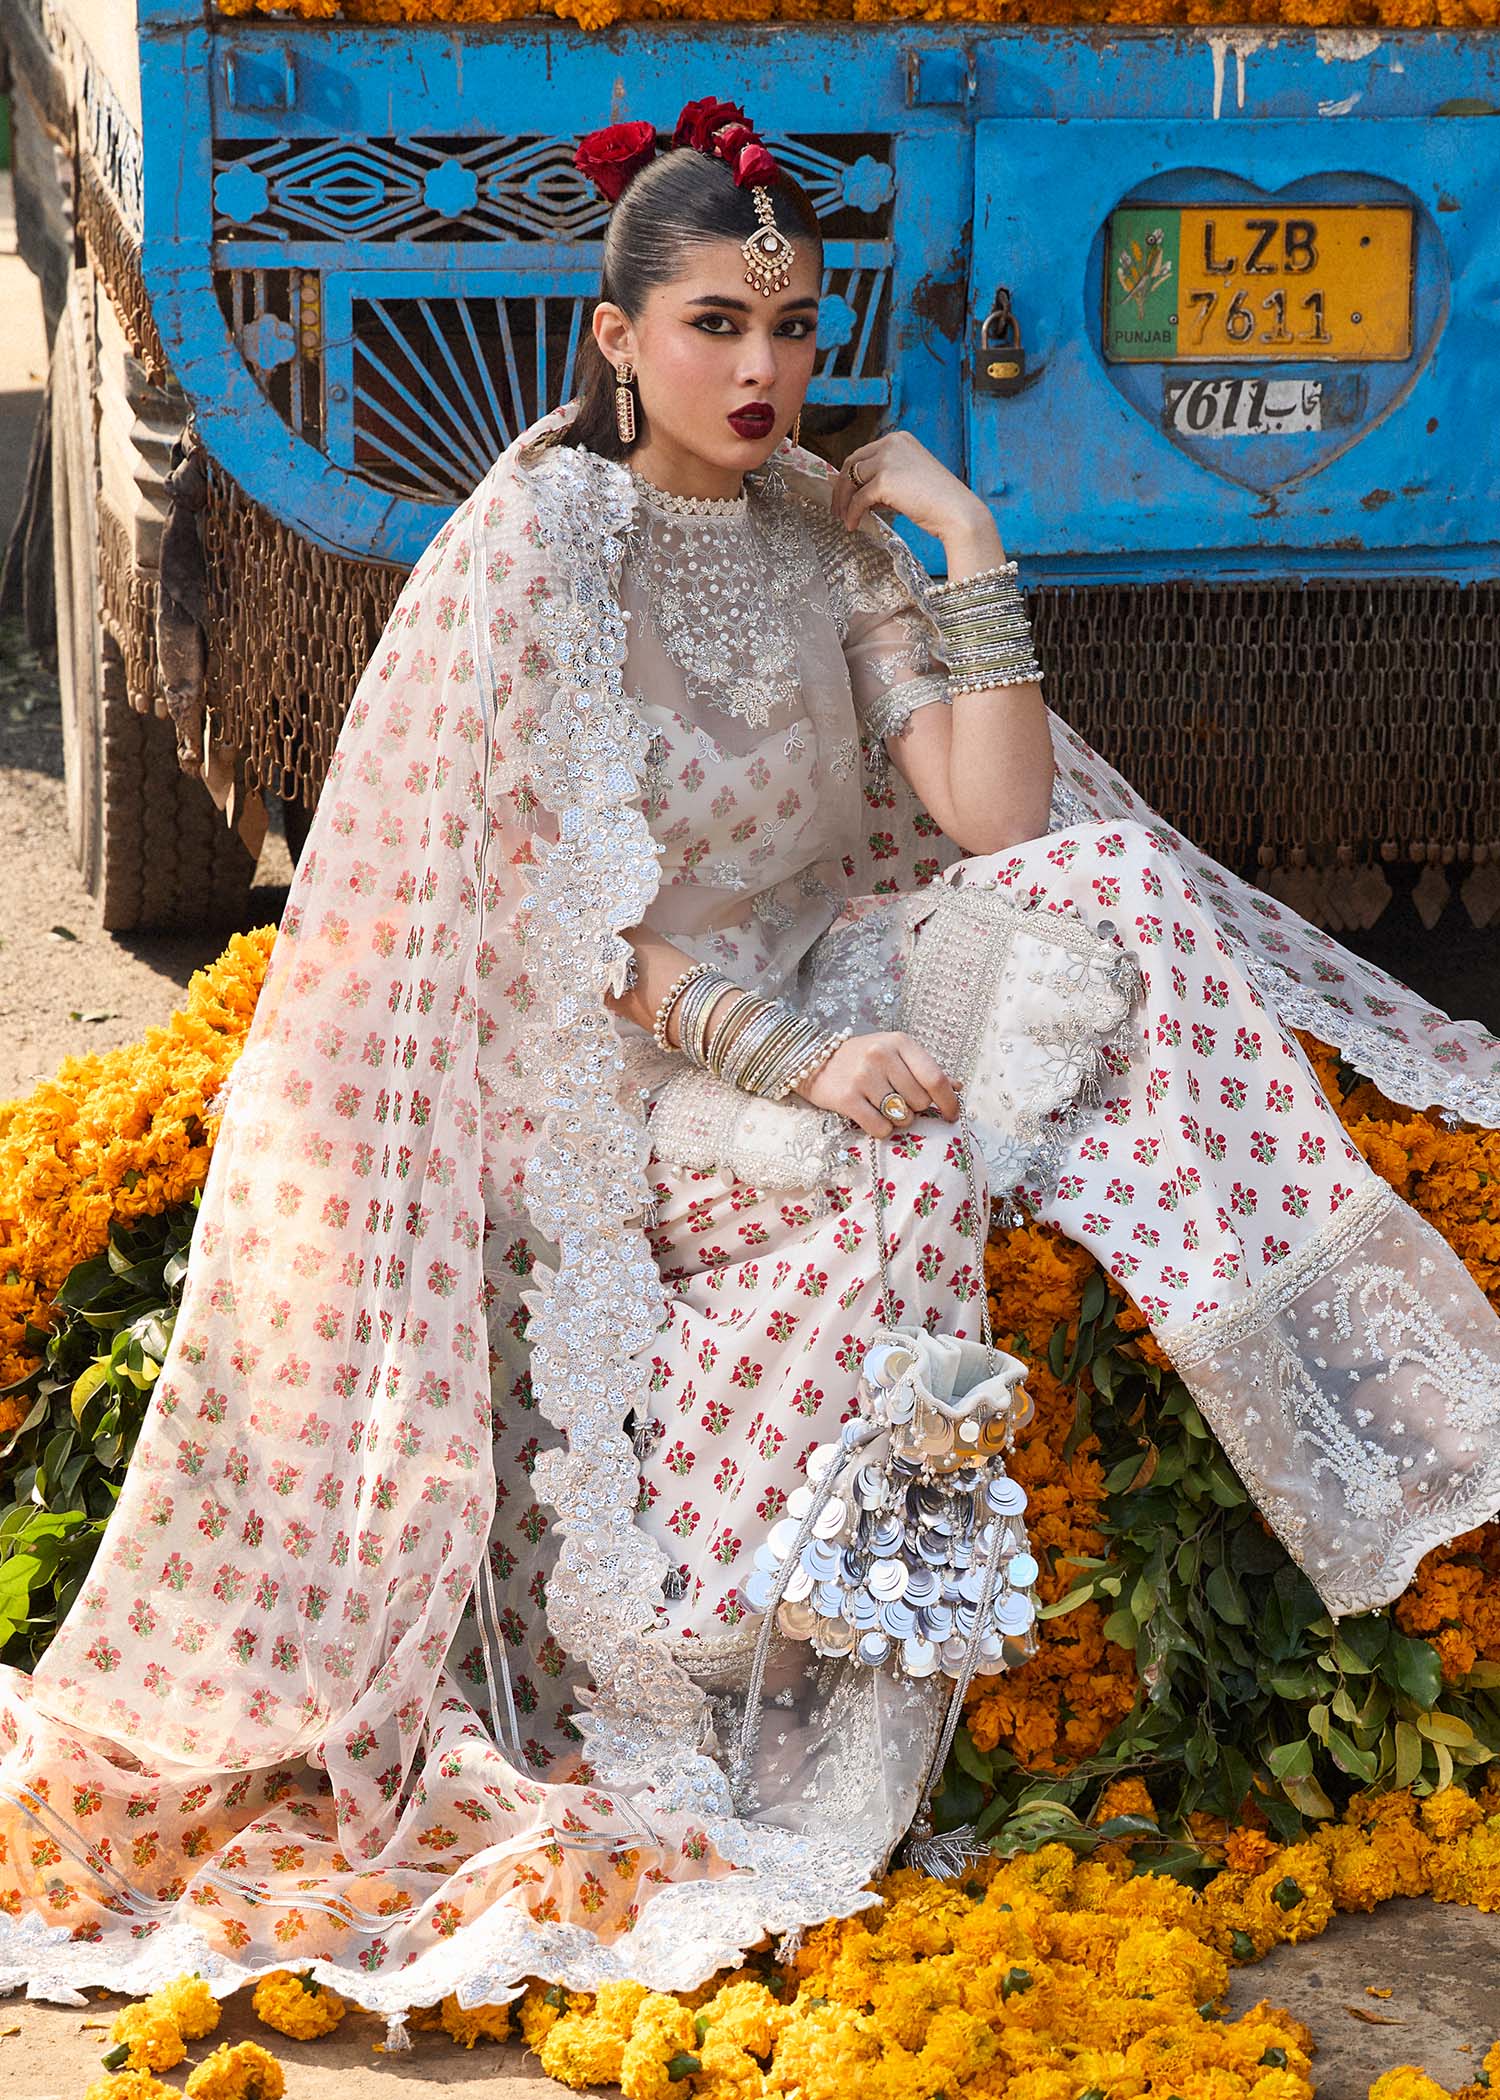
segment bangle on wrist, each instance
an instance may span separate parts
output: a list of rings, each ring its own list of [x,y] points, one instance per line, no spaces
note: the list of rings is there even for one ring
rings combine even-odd
[[[667,1035],[667,1024],[679,998],[689,985],[709,972],[710,966],[702,962],[691,966],[680,974],[663,997],[653,1017],[652,1034],[657,1045],[664,1050],[672,1048]]]
[[[1033,647],[1029,617],[1016,580],[1018,565],[1012,560],[977,574],[933,586],[931,611],[938,627],[950,698],[964,693],[1039,682],[1043,674]]]

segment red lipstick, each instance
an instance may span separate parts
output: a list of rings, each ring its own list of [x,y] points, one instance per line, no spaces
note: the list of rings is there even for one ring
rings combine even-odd
[[[729,415],[727,420],[740,436],[747,439],[762,439],[771,432],[775,422],[775,412],[771,403],[758,402],[747,405]]]

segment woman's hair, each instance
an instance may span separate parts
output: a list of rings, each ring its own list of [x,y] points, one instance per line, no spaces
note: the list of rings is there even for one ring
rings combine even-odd
[[[600,299],[617,304],[632,321],[638,320],[650,291],[679,275],[689,248],[730,238],[739,243],[758,228],[751,186],[737,187],[731,168],[720,158],[684,146],[658,155],[634,176],[612,208],[604,243]],[[628,450],[619,439],[614,406],[616,374],[589,331],[580,342],[575,371],[576,417],[550,442],[584,448],[620,461]],[[815,209],[801,184],[781,170],[766,186],[772,196],[777,226],[792,239],[810,241],[821,258],[822,242]]]

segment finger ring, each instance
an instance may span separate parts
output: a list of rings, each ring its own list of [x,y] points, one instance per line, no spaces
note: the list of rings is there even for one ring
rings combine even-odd
[[[856,488],[863,487],[865,477],[860,472],[857,464],[851,463],[849,468],[850,474]]]
[[[878,1105],[879,1113],[889,1121],[898,1123],[912,1120],[912,1110],[904,1098],[899,1092],[892,1090],[882,1097]]]

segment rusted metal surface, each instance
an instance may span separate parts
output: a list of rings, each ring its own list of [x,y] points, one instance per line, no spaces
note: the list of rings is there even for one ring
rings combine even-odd
[[[249,786],[315,805],[355,683],[372,654],[405,579],[406,570],[337,556],[304,540],[246,496],[221,468],[210,465],[208,501],[200,517],[206,571],[207,703],[211,735],[243,751]]]
[[[128,696],[137,713],[154,713],[157,678],[154,627],[156,592],[154,578],[142,572],[133,561],[129,530],[102,498],[98,506],[98,553],[102,617],[106,630],[113,636],[121,652]]]
[[[1039,655],[1047,668],[1051,703],[1115,764],[1146,799],[1222,861],[1255,876],[1323,924],[1371,924],[1388,898],[1381,862],[1403,860],[1430,865],[1429,895],[1450,866],[1474,923],[1485,924],[1500,905],[1492,878],[1464,879],[1500,858],[1500,769],[1494,766],[1493,694],[1500,681],[1500,584],[1461,586],[1436,579],[1369,582],[1121,585],[1036,591],[1031,600]]]
[[[91,261],[116,310],[134,351],[152,384],[165,385],[171,376],[141,274],[139,241],[126,228],[119,207],[87,154],[80,156],[80,178],[77,190],[77,224]]]

